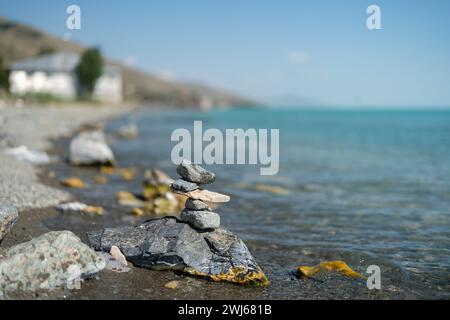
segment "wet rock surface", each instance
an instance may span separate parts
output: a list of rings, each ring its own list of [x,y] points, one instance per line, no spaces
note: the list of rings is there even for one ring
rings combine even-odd
[[[11,206],[5,205],[0,204],[0,243],[1,243],[6,234],[11,230],[18,218],[18,211],[15,207]]]
[[[211,231],[201,231],[173,217],[166,217],[161,219],[149,220],[135,227],[107,228],[87,233],[90,245],[96,250],[109,252],[112,246],[117,246],[129,262],[132,262],[135,266],[158,270],[176,270],[197,276],[206,277],[214,281],[225,281],[242,284],[255,284],[264,285],[268,284],[268,280],[250,253],[243,241],[230,232],[222,228]]]
[[[22,290],[23,291],[32,291],[42,289],[51,289],[59,286],[68,285],[72,285],[75,281],[96,273],[105,267],[105,261],[94,251],[82,242],[79,238],[69,231],[53,231],[42,235],[32,240],[12,247],[5,252],[4,257],[0,262],[0,297],[10,291]]]

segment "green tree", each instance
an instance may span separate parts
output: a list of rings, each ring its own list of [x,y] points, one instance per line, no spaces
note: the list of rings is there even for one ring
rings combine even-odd
[[[96,83],[97,79],[101,76],[103,67],[103,60],[99,49],[96,48],[86,49],[82,55],[79,63],[76,69],[76,73],[79,81],[81,95],[85,97],[91,97]]]
[[[0,88],[2,88],[6,90],[7,91],[9,91],[9,75],[8,71],[5,67],[3,62],[3,58],[1,56],[0,58]]]

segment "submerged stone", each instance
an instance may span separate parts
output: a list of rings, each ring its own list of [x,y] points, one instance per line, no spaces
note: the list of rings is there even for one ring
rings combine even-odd
[[[61,181],[61,184],[66,187],[73,188],[81,189],[86,187],[86,184],[81,179],[74,177],[70,177],[66,179]]]
[[[192,182],[202,184],[206,184],[214,182],[215,178],[215,174],[205,169],[198,165],[190,163],[189,161],[183,160],[176,170],[178,174],[186,180]]]
[[[87,233],[90,245],[95,249],[100,251],[109,252],[113,245],[117,246],[124,255],[128,261],[139,267],[161,270],[179,270],[191,275],[206,277],[214,281],[226,281],[241,284],[247,284],[268,285],[268,280],[242,240],[230,232],[222,228],[211,231],[200,231],[174,217],[167,217],[160,219],[149,220],[135,227],[107,228]]]
[[[220,227],[220,216],[216,213],[209,211],[204,210],[198,211],[190,210],[186,209],[181,212],[180,218],[181,220],[189,223],[199,229],[216,229]]]

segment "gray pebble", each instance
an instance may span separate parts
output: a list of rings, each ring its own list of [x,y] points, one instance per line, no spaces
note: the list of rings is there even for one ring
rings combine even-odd
[[[200,200],[189,198],[186,201],[185,206],[187,209],[194,210],[204,210],[211,211],[211,208],[204,202]]]
[[[181,220],[190,224],[199,229],[216,229],[220,227],[220,216],[216,213],[209,211],[196,211],[185,209],[181,213],[180,218]]]
[[[195,183],[187,181],[183,179],[179,179],[172,182],[171,186],[172,190],[176,191],[189,192],[198,189],[198,185]]]
[[[198,165],[190,163],[189,161],[183,160],[181,164],[176,169],[177,173],[183,178],[188,181],[201,184],[206,184],[214,182],[215,178],[215,174],[205,169]]]

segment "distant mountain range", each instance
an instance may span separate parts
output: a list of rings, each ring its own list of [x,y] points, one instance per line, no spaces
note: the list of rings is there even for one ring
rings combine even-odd
[[[231,93],[204,85],[186,82],[168,81],[161,78],[126,66],[106,58],[107,62],[117,66],[122,70],[124,86],[124,97],[126,102],[144,104],[158,104],[178,106],[201,106],[205,107],[214,106],[256,106],[255,102]],[[33,27],[19,23],[0,17],[0,55],[7,64],[15,61],[45,53],[60,51],[69,51],[80,53],[87,48],[78,44],[64,40],[48,34]]]

